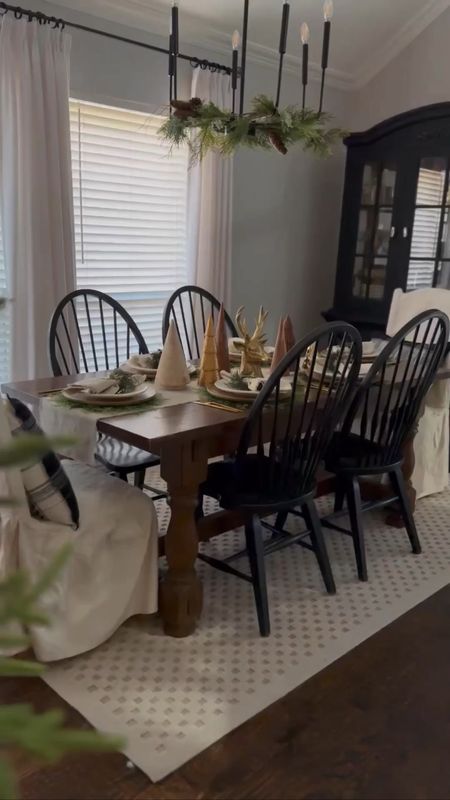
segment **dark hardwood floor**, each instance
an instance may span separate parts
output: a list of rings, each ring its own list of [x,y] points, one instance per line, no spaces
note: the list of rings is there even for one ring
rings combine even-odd
[[[121,755],[70,756],[57,766],[45,767],[31,763],[21,755],[14,759],[21,779],[22,798],[33,800],[190,800],[194,798],[282,800],[448,800],[450,796],[450,585],[217,743],[162,782],[154,786],[139,770],[127,767],[127,760]],[[88,724],[39,680],[3,680],[0,685],[0,702],[30,701],[37,709],[65,707],[70,725]]]

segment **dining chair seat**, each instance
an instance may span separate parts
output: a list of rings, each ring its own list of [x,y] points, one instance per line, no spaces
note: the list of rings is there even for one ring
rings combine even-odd
[[[376,443],[355,434],[345,434],[341,431],[334,432],[334,434],[326,455],[325,464],[325,469],[329,472],[342,473],[356,473],[361,476],[366,476],[379,473],[380,468],[387,471],[401,463],[402,457],[400,453],[387,464],[385,448]]]
[[[141,450],[109,436],[102,436],[97,443],[95,459],[105,467],[107,471],[117,476],[125,482],[130,474],[134,475],[134,485],[140,488],[147,488],[152,492],[154,500],[166,497],[167,494],[145,483],[145,476],[146,470],[159,465],[160,461],[159,457],[146,451]]]
[[[264,513],[266,509],[272,513],[301,504],[303,498],[296,493],[297,486],[295,482],[291,493],[286,483],[288,478],[284,481],[280,480],[283,467],[281,463],[273,462],[269,456],[260,457],[256,454],[249,454],[244,459],[229,458],[221,462],[216,462],[209,465],[207,480],[201,485],[200,490],[203,495],[213,497],[218,500],[222,508],[229,510],[239,508],[244,511]],[[283,483],[283,491],[279,488],[270,490],[272,486],[279,487]]]

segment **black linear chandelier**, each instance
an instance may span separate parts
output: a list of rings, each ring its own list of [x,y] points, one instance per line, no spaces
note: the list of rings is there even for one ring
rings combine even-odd
[[[300,26],[300,39],[302,44],[301,103],[280,109],[280,102],[290,14],[290,5],[288,0],[283,1],[279,47],[279,64],[275,100],[265,95],[259,95],[252,100],[249,112],[244,110],[249,13],[250,0],[244,0],[243,27],[242,43],[240,34],[236,29],[232,36],[232,57],[231,76],[232,100],[231,109],[222,109],[213,103],[196,98],[185,101],[178,98],[177,64],[179,55],[179,10],[176,0],[171,8],[171,31],[169,39],[169,94],[170,116],[161,127],[161,135],[173,145],[188,143],[193,161],[201,160],[210,149],[226,155],[232,153],[242,145],[259,148],[273,147],[283,154],[287,153],[289,145],[301,143],[304,148],[320,155],[328,155],[331,151],[331,145],[343,135],[342,130],[326,128],[330,116],[323,112],[323,107],[326,71],[328,67],[333,9],[333,0],[326,0],[323,6],[324,24],[319,108],[315,111],[306,107],[309,65],[309,50],[310,30],[306,22]],[[239,50],[242,56],[239,65]]]

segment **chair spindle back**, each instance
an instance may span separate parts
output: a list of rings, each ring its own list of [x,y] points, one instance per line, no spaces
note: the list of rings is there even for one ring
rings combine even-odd
[[[418,417],[423,403],[445,353],[449,335],[449,319],[442,311],[430,310],[418,315],[405,325],[392,338],[377,358],[358,389],[343,426],[343,433],[359,437],[364,446],[361,450],[363,454],[361,467],[369,468],[397,462],[402,459],[402,447],[411,432]]]
[[[194,285],[187,285],[180,288],[173,293],[166,306],[163,318],[162,336],[165,341],[171,320],[174,320],[187,361],[201,358],[204,335],[209,315],[215,321],[219,312],[221,304],[219,300],[206,290]],[[225,311],[225,321],[230,337],[237,337],[236,328],[229,314]]]
[[[81,289],[68,294],[59,304],[52,317],[49,334],[49,358],[53,374],[57,375],[95,372],[117,368],[132,355],[148,353],[148,348],[141,332],[131,316],[114,298],[97,290]]]
[[[362,350],[361,337],[355,328],[345,323],[333,323],[322,326],[294,346],[272,374],[252,406],[238,447],[236,463],[239,475],[239,464],[247,458],[249,449],[256,444],[255,478],[262,500],[267,497],[281,503],[306,494],[313,490],[317,468],[328,446],[336,426],[348,409],[360,370]],[[292,382],[291,390],[284,396],[282,383],[289,375]]]

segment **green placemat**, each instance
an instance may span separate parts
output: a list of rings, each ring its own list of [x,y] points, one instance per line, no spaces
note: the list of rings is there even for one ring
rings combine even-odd
[[[121,415],[135,413],[141,413],[163,405],[163,398],[158,394],[138,404],[125,406],[119,406],[113,405],[109,406],[103,405],[90,405],[84,404],[78,401],[71,400],[61,394],[56,395],[49,395],[48,398],[56,405],[63,408],[81,410],[88,413]]]

